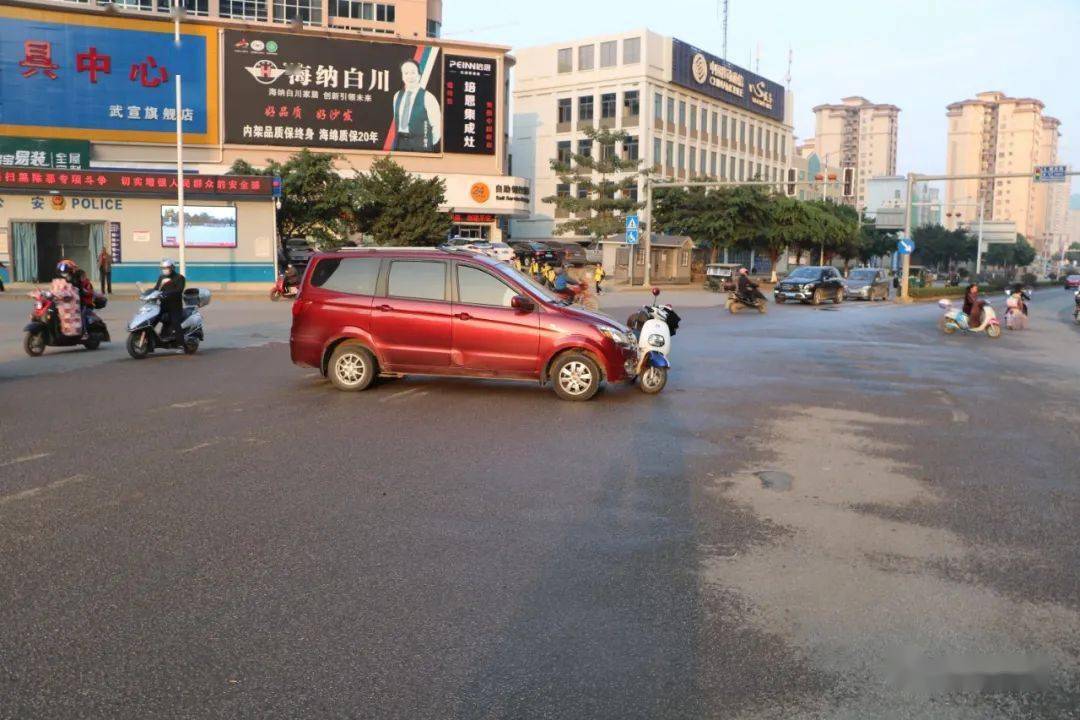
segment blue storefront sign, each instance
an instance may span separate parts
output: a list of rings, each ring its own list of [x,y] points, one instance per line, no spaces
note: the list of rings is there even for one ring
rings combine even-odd
[[[170,23],[131,20],[123,18],[94,18],[91,25],[86,17],[54,12],[37,12],[32,16],[13,8],[0,8],[0,134],[30,134],[67,137],[161,140],[175,132],[177,110],[175,102],[176,75],[182,75],[183,103],[179,110],[185,131],[194,141],[216,142],[217,76],[208,78],[208,57],[216,57],[217,37],[202,30],[182,33],[180,46],[175,45]]]
[[[672,82],[756,114],[782,122],[784,118],[785,91],[781,85],[677,39],[672,40]]]

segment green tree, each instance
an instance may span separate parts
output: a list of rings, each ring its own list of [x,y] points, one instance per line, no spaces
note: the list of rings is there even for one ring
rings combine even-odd
[[[762,225],[762,231],[759,235],[755,244],[755,250],[762,252],[769,257],[772,267],[772,282],[776,281],[776,267],[783,252],[789,247],[801,247],[818,234],[818,222],[817,211],[807,203],[790,197],[773,195],[769,197],[767,222]]]
[[[559,235],[587,236],[599,240],[623,233],[625,226],[624,216],[644,206],[629,196],[631,189],[637,188],[637,174],[645,174],[640,170],[641,161],[621,157],[616,151],[616,143],[624,143],[630,137],[621,130],[599,129],[588,128],[584,132],[592,146],[590,154],[573,154],[569,162],[562,162],[557,158],[550,161],[551,167],[558,176],[561,184],[568,186],[577,186],[577,195],[556,195],[545,197],[542,201],[570,214],[571,218],[556,225],[554,232]]]
[[[743,186],[708,189],[700,188],[685,189],[657,187],[655,191],[654,210],[657,231],[689,235],[700,246],[710,248],[712,262],[716,262],[721,248],[739,246],[749,248],[754,247],[768,219],[769,195],[759,188]]]
[[[1017,240],[1015,244],[992,244],[984,255],[984,259],[987,264],[1012,269],[1023,267],[1032,264],[1037,254],[1035,248],[1030,245],[1023,234],[1017,234]]]
[[[283,163],[270,159],[263,168],[256,168],[244,159],[235,160],[228,174],[278,176],[282,178],[281,206],[277,213],[277,227],[279,239],[283,242],[288,238],[299,237],[315,240],[320,247],[337,247],[344,242],[355,228],[356,185],[353,180],[342,177],[335,169],[335,163],[343,157],[330,153],[316,153],[304,148]]]
[[[929,225],[916,228],[912,232],[916,247],[915,255],[920,263],[940,269],[952,269],[956,263],[975,259],[977,241],[964,229],[949,230],[941,225]]]
[[[452,226],[452,216],[439,208],[445,203],[445,184],[440,178],[424,179],[409,173],[389,157],[383,157],[373,163],[369,172],[360,174],[356,180],[359,203],[356,212],[356,223],[359,230],[372,236],[377,244],[397,246],[435,246],[446,240]]]
[[[814,245],[821,249],[825,263],[831,262],[832,258],[843,250],[850,252],[852,257],[857,256],[859,214],[853,207],[828,200],[814,200],[808,202],[812,216],[816,220],[812,224]]]
[[[859,251],[859,258],[861,262],[868,263],[872,260],[886,255],[890,255],[895,251],[897,240],[894,232],[877,228],[875,220],[864,217],[859,229],[861,240]]]
[[[1075,242],[1070,245],[1065,254],[1067,259],[1072,262],[1080,262],[1080,242]]]

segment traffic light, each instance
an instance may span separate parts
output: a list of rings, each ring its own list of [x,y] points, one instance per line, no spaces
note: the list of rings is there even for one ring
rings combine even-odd
[[[797,170],[794,168],[787,168],[787,176],[786,195],[793,198],[796,194],[796,188]]]
[[[855,169],[851,167],[845,167],[843,170],[843,197],[854,197],[854,175]]]

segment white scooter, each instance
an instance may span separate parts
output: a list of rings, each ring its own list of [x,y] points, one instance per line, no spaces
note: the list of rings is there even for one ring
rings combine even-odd
[[[136,313],[128,326],[127,350],[133,359],[142,359],[153,353],[156,348],[173,349],[183,349],[185,354],[194,354],[198,350],[200,342],[204,340],[203,319],[198,309],[209,304],[211,297],[209,290],[196,288],[185,289],[182,296],[183,318],[180,325],[182,332],[180,337],[175,337],[163,342],[155,328],[162,319],[161,302],[164,294],[157,290],[142,293],[142,286],[138,285],[140,298],[145,303]]]
[[[962,310],[953,307],[952,301],[945,299],[940,299],[937,304],[946,312],[939,321],[939,326],[945,334],[952,334],[958,331],[973,333],[985,332],[988,337],[997,338],[1001,336],[1001,328],[996,313],[988,301],[984,303],[982,323],[977,327],[973,328],[969,326],[968,317]]]
[[[665,387],[670,364],[668,358],[671,348],[671,339],[677,330],[680,318],[670,306],[658,306],[655,299],[659,294],[659,288],[653,288],[654,304],[643,306],[630,320],[628,324],[637,334],[638,344],[638,357],[636,371],[640,389],[647,394],[657,394]]]

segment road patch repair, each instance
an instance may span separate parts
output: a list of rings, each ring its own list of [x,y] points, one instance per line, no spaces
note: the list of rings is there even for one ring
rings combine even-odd
[[[961,539],[948,530],[888,520],[856,509],[865,504],[900,506],[941,501],[919,478],[915,468],[888,460],[887,453],[898,448],[882,438],[903,437],[906,422],[880,415],[821,407],[778,407],[772,427],[758,438],[775,467],[798,468],[797,483],[787,472],[755,471],[715,479],[711,492],[750,509],[760,518],[790,530],[733,557],[710,557],[711,549],[703,546],[705,592],[736,592],[747,604],[751,624],[798,649],[817,668],[838,678],[836,687],[816,706],[784,717],[817,717],[827,708],[829,717],[1009,718],[1048,717],[1046,711],[1060,703],[1063,711],[1080,678],[1075,639],[1080,636],[1080,614],[1064,605],[1013,600],[985,587],[942,576],[935,565],[964,558],[970,552]],[[1025,715],[1016,709],[1034,706],[1027,692],[1039,691],[1040,715]]]

